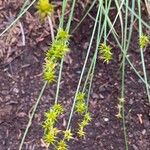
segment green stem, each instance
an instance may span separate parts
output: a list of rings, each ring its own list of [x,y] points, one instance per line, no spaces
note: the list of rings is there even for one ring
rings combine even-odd
[[[55,105],[58,101],[58,99],[60,86],[61,79],[63,66],[64,58],[61,60],[60,66],[58,79],[56,92],[55,101]]]
[[[29,120],[25,131],[23,137],[21,141],[21,143],[19,147],[19,150],[22,150],[22,147],[24,143],[26,136],[30,127],[32,123],[33,118],[38,105],[40,101],[45,89],[47,85],[47,82],[45,82],[40,93],[38,98],[35,104],[32,112],[30,116],[29,115]]]
[[[96,29],[99,16],[100,10],[100,4],[99,5],[99,6],[97,14],[95,23],[92,34],[89,46],[86,57],[84,63],[80,77],[76,91],[75,96],[73,101],[73,105],[72,106],[71,111],[68,122],[67,127],[67,129],[69,129],[71,121],[73,115],[74,109],[76,102],[76,98],[79,91],[80,86],[82,79],[85,69],[89,55],[93,41]],[[101,3],[102,2],[98,2],[100,3]]]
[[[18,21],[26,12],[37,0],[34,0],[30,3],[31,4],[27,6],[18,16],[5,30],[0,33],[0,37],[5,33]]]
[[[142,66],[144,75],[144,79],[146,83],[145,87],[146,85],[146,89],[148,98],[148,102],[150,103],[150,94],[148,86],[148,83],[146,70],[144,56],[143,52],[143,48],[140,48],[140,52],[141,56]],[[143,33],[142,28],[141,13],[141,4],[140,0],[138,0],[138,4],[139,16],[139,39],[141,37]]]
[[[58,97],[59,95],[60,85],[61,79],[63,67],[64,58],[62,58],[61,61],[59,72],[58,80],[57,85],[56,93],[55,100],[55,105],[58,101]],[[69,17],[66,29],[67,32],[69,32],[72,19],[75,5],[76,0],[74,0],[71,8],[71,12]],[[64,11],[66,9],[63,9],[62,16],[63,14],[62,18],[65,18],[64,17]],[[64,3],[63,1],[63,7],[66,7],[66,3]],[[63,25],[62,27],[63,23],[60,23],[60,26],[62,29]],[[62,19],[60,20],[63,21]],[[66,0],[64,1],[66,2]]]

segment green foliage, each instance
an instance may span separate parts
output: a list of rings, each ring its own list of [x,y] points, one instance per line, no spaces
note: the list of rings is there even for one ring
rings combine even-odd
[[[87,109],[87,104],[85,102],[85,93],[83,92],[78,92],[76,100],[77,100],[75,107],[75,112],[77,112],[77,113],[82,115],[83,117],[83,119],[79,124],[78,132],[77,133],[80,138],[85,137],[85,133],[84,128],[90,123],[91,119],[90,113],[88,112],[87,111],[88,107]]]
[[[107,45],[104,43],[103,42],[100,46],[100,51],[99,51],[101,58],[105,61],[103,62],[109,63],[112,59],[112,51],[111,53],[112,48],[108,45]]]
[[[84,116],[83,123],[84,121],[84,125],[88,125],[92,119],[90,113],[88,112],[86,112]]]
[[[149,41],[149,39],[147,35],[143,35],[139,38],[139,42],[140,48],[144,48],[148,45]]]
[[[57,61],[63,58],[69,51],[68,45],[68,41],[70,36],[66,31],[61,28],[59,28],[55,39],[52,43],[51,46],[46,55],[48,59],[55,59]]]
[[[47,16],[51,15],[52,14],[54,10],[54,6],[48,1],[50,0],[39,0],[36,7],[37,7],[38,11],[37,11],[40,16],[42,19],[46,17]]]
[[[64,111],[64,109],[62,105],[57,103],[58,104],[54,104],[54,106],[52,108],[53,111],[56,112],[57,115],[59,115],[63,113]]]

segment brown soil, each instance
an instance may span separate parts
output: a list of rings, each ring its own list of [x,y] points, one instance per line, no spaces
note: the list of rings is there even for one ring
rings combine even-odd
[[[26,45],[22,47],[20,30],[18,25],[11,30],[7,39],[6,38],[0,39],[0,62],[0,115],[0,150],[17,150],[28,121],[30,112],[44,83],[42,79],[42,65],[44,61],[44,56],[50,40],[50,35],[48,23],[41,24],[36,18],[36,14],[32,14],[30,10],[20,21],[24,28],[26,40]],[[122,122],[116,118],[118,98],[120,95],[121,86],[120,71],[119,69],[120,65],[119,57],[120,51],[116,45],[113,49],[113,61],[108,65],[104,64],[100,59],[97,63],[90,100],[90,111],[92,115],[92,122],[87,128],[87,135],[85,139],[81,140],[76,138],[68,144],[70,146],[69,150],[125,150]],[[126,121],[129,144],[129,150],[150,150],[150,108],[147,102],[147,98],[144,85],[134,72],[129,65],[127,65],[126,72],[126,101],[125,105]],[[69,111],[83,64],[87,49],[86,45],[90,38],[93,25],[93,21],[88,17],[80,27],[73,35],[71,39],[71,51],[68,55],[65,60],[63,72],[63,77],[61,85],[61,92],[58,101],[65,105],[67,110]],[[56,84],[47,87],[36,112],[33,122],[24,144],[23,150],[45,150],[42,146],[41,140],[43,133],[41,125],[43,120],[44,112],[50,108],[54,101]],[[1,32],[17,12],[20,5],[15,2],[11,4],[6,2],[0,2],[0,15],[2,16],[0,20]],[[134,33],[129,51],[130,57],[136,68],[142,73],[140,58],[140,54],[134,49],[138,50],[137,41],[137,33],[135,29]],[[148,77],[150,76],[150,52],[149,50],[144,53]],[[78,6],[78,13],[81,10],[81,6]],[[95,12],[91,12],[94,16],[95,16]],[[76,15],[77,17],[82,15]]]

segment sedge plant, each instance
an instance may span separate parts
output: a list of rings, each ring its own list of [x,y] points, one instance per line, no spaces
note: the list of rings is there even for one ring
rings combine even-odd
[[[42,126],[44,131],[43,139],[49,146],[53,145],[56,150],[66,150],[70,147],[66,143],[73,139],[74,134],[71,128],[72,118],[76,114],[83,118],[78,123],[77,135],[81,138],[85,137],[86,132],[85,127],[91,122],[92,118],[88,108],[94,73],[96,65],[97,58],[103,59],[103,62],[109,64],[113,59],[112,47],[108,44],[107,40],[109,35],[112,34],[117,43],[117,44],[120,49],[122,54],[121,71],[121,93],[118,99],[119,101],[117,106],[118,110],[117,117],[122,119],[124,132],[125,145],[125,149],[128,150],[128,144],[127,131],[125,121],[125,106],[126,102],[125,93],[125,83],[126,63],[128,62],[131,67],[137,75],[142,81],[145,85],[148,97],[150,103],[150,96],[149,92],[150,86],[148,82],[144,58],[144,52],[149,41],[148,36],[143,34],[142,27],[143,25],[149,29],[150,27],[146,22],[142,20],[141,15],[141,4],[140,0],[137,1],[138,7],[138,13],[135,12],[135,0],[131,2],[132,7],[130,7],[128,0],[118,1],[116,0],[114,1],[118,12],[115,19],[113,23],[109,17],[109,14],[111,7],[112,0],[105,0],[105,3],[99,0],[98,1],[98,6],[96,18],[93,19],[95,23],[84,63],[82,70],[73,101],[73,102],[66,129],[63,131],[57,128],[57,124],[60,116],[66,111],[62,105],[58,102],[60,86],[61,78],[62,75],[64,58],[70,50],[69,45],[71,21],[73,20],[73,14],[76,2],[76,0],[72,1],[71,9],[68,21],[65,28],[64,21],[65,17],[65,11],[68,1],[64,0],[62,2],[62,13],[61,15],[58,29],[55,37],[54,32],[53,24],[51,20],[51,17],[54,11],[54,6],[47,0],[38,0],[37,5],[37,11],[39,15],[42,19],[48,18],[48,22],[49,21],[52,40],[48,49],[46,53],[45,61],[43,65],[43,78],[45,82],[30,116],[29,120],[19,148],[21,150],[26,136],[31,125],[35,112],[43,94],[46,86],[52,84],[57,81],[57,86],[54,105],[52,105],[48,111],[44,113],[45,119]],[[142,62],[142,66],[144,74],[144,79],[138,72],[130,60],[128,56],[128,51],[131,39],[132,34],[134,17],[138,19],[139,23],[139,41],[140,53]],[[34,3],[37,0],[33,0],[30,4],[28,0],[24,4],[18,16],[0,35],[1,36],[9,30],[25,13]],[[96,47],[87,75],[82,89],[81,83],[85,74],[86,69],[95,35],[97,36],[96,43]],[[121,27],[121,41],[119,41],[119,36],[115,30],[114,26],[119,16]],[[88,14],[95,4],[96,2],[94,0],[89,9],[84,16],[81,21],[73,31],[74,32],[79,26]],[[128,18],[129,12],[131,13],[130,22]],[[59,73],[57,76],[56,71],[59,68]],[[102,16],[104,16],[104,20],[102,25]],[[98,29],[98,33],[96,34],[96,29]],[[123,21],[123,16],[126,18]],[[60,140],[60,134],[62,137]],[[108,32],[108,28],[110,29]]]

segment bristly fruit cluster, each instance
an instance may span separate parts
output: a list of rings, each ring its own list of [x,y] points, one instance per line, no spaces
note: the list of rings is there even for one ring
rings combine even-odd
[[[77,100],[75,107],[75,111],[79,114],[85,114],[83,113],[87,110],[87,106],[85,102],[85,93],[79,92],[77,95],[76,102]]]
[[[59,150],[67,150],[68,148],[67,144],[65,143],[67,142],[73,138],[73,134],[72,134],[70,129],[63,132],[55,127],[56,122],[58,121],[59,115],[63,113],[64,109],[63,108],[60,104],[54,104],[54,106],[47,112],[45,114],[46,119],[45,120],[43,124],[44,132],[44,141],[48,144],[55,145],[56,149]],[[55,81],[55,74],[57,65],[62,58],[69,52],[69,47],[68,47],[70,35],[67,32],[60,28],[58,31],[56,36],[49,49],[46,53],[45,63],[43,67],[44,67],[43,74],[44,80],[45,80],[49,83]],[[63,133],[64,138],[62,140],[58,141],[58,134],[61,134],[59,133]]]
[[[45,118],[46,118],[43,124],[44,132],[44,140],[47,144],[51,144],[54,145],[56,141],[57,135],[60,131],[61,130],[58,130],[55,126],[56,122],[57,122],[59,117],[64,111],[63,107],[59,104],[54,104],[54,105],[49,111],[45,113]]]
[[[56,150],[66,150],[68,149],[68,145],[65,143],[71,140],[72,138],[73,140],[73,135],[71,131],[71,129],[65,130],[67,131],[62,131],[55,127],[60,115],[63,114],[64,110],[64,108],[59,104],[54,104],[54,105],[49,111],[45,113],[45,120],[43,124],[44,133],[44,137],[43,138],[46,143],[47,144],[52,145],[56,147]],[[62,135],[63,133],[63,139],[59,141],[58,136],[59,138],[61,134]]]
[[[66,129],[65,131],[59,130],[56,126],[57,123],[60,116],[64,113],[64,109],[62,105],[61,105],[57,103],[53,105],[49,111],[45,112],[45,119],[43,123],[44,134],[43,138],[46,144],[54,146],[56,150],[67,150],[68,148],[67,142],[68,142],[73,139],[73,134],[71,130],[72,129]],[[54,82],[56,77],[56,70],[57,66],[62,58],[69,52],[69,41],[70,35],[66,31],[61,28],[57,29],[57,34],[51,44],[46,54],[45,62],[43,66],[43,76],[44,80],[50,83]],[[83,117],[83,118],[79,124],[79,128],[77,133],[79,137],[85,137],[85,128],[89,123],[91,121],[91,117],[89,112],[87,112],[87,106],[85,102],[85,93],[81,92],[80,91],[77,95],[77,99],[76,97],[77,102],[75,106],[75,113],[77,113]],[[43,19],[52,14],[54,10],[54,6],[48,1],[50,0],[39,0],[37,6],[38,12],[42,20]]]
[[[59,31],[58,32],[55,39],[52,43],[49,50],[48,51],[46,55],[48,59],[52,59],[53,60],[58,61],[64,57],[69,51],[68,43],[70,36],[68,33],[61,28],[57,30]]]
[[[81,115],[83,116],[83,120],[79,123],[79,127],[78,132],[77,131],[79,137],[81,138],[85,137],[85,132],[84,130],[86,126],[90,123],[91,119],[90,113],[88,112],[87,111],[87,106],[85,102],[85,93],[81,92],[80,91],[77,95],[76,101],[77,100],[75,107],[75,112],[76,112]]]
[[[142,35],[139,39],[139,45],[141,49],[142,47],[142,49],[146,47],[148,45],[149,41],[148,36],[146,35]]]
[[[54,11],[54,6],[48,1],[50,0],[39,0],[37,4],[37,7],[38,11],[37,11],[41,18],[41,19],[45,19],[44,18],[51,15]]]
[[[50,83],[54,81],[55,81],[55,74],[56,70],[55,72],[58,63],[69,51],[68,43],[70,35],[67,32],[60,28],[59,30],[58,28],[58,32],[56,36],[54,41],[52,43],[49,49],[46,53],[46,57],[45,61],[43,74],[44,80],[45,80]]]
[[[100,46],[99,51],[100,49],[99,54],[100,52],[100,57],[105,61],[103,62],[109,63],[112,59],[112,51],[111,53],[112,48],[108,45],[107,45],[104,43],[103,42]]]

